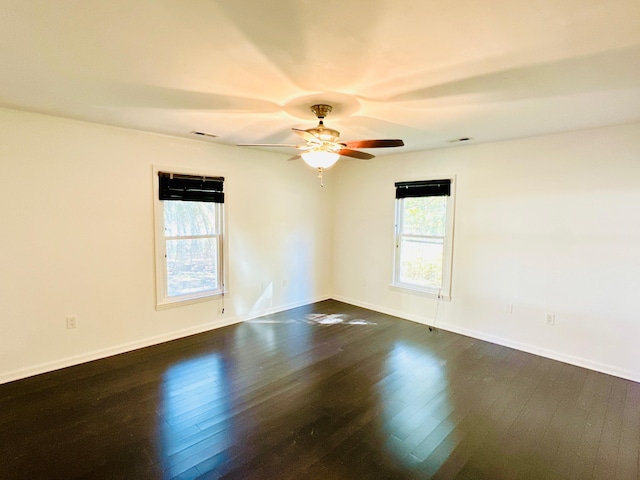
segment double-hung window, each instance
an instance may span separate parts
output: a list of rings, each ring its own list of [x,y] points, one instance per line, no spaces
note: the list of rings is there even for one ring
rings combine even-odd
[[[454,199],[454,177],[430,180],[402,182],[396,182],[396,215],[395,238],[394,286],[436,295],[445,298],[450,298],[452,262]]]
[[[224,209],[224,178],[218,177],[199,176],[159,171],[157,175],[158,195],[156,203],[156,265],[157,307],[169,306],[184,302],[193,302],[224,294],[223,244]]]

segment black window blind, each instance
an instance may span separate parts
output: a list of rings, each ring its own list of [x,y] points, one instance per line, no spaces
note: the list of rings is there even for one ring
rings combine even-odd
[[[159,200],[166,200],[189,201],[207,202],[224,203],[224,177],[212,177],[188,175],[163,172],[159,172]]]
[[[419,181],[399,182],[395,183],[396,191],[396,199],[410,197],[446,196],[450,196],[451,192],[451,179],[443,179],[441,180],[431,180]]]

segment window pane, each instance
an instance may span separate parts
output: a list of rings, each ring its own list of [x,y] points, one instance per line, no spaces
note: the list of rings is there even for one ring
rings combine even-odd
[[[440,288],[442,281],[443,251],[443,239],[426,239],[402,238],[400,242],[400,282],[425,287]]]
[[[216,234],[216,212],[218,208],[218,204],[210,202],[167,201],[164,201],[164,214],[165,236],[173,237],[176,236],[188,236]]]
[[[438,197],[424,197],[404,198],[402,201],[402,231],[399,233],[406,234],[438,236],[445,236],[446,201],[448,197],[444,196]]]
[[[217,267],[218,255],[218,237],[210,238],[175,240],[166,240],[167,270],[167,280],[168,296],[179,296],[218,289]]]

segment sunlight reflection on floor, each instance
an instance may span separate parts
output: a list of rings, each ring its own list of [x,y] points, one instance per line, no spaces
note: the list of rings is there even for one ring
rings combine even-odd
[[[307,314],[304,319],[281,319],[259,318],[246,321],[246,323],[286,324],[291,323],[297,323],[321,325],[336,325],[340,324],[345,325],[375,325],[377,323],[362,319],[352,318],[345,314],[332,314],[315,313],[311,314]]]
[[[161,449],[165,472],[171,477],[177,476],[189,471],[195,471],[197,467],[204,467],[201,471],[207,471],[226,461],[227,450],[235,438],[235,434],[230,413],[232,407],[228,367],[219,355],[214,354],[180,363],[167,370],[163,378],[162,406],[160,411]],[[198,465],[206,459],[207,466]]]
[[[445,364],[428,350],[402,342],[398,342],[388,356],[386,364],[388,375],[385,382],[379,386],[384,403],[384,428],[387,433],[387,450],[408,466],[412,466],[424,460],[456,426],[442,413],[447,411],[450,402],[445,375]]]

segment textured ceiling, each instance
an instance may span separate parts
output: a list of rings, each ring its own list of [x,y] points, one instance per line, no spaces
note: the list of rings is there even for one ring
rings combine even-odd
[[[341,132],[341,139],[402,138],[407,146],[386,153],[451,146],[450,140],[466,136],[484,142],[636,121],[640,120],[640,1],[636,0],[356,0],[125,0],[0,0],[0,106],[180,136],[195,130],[216,134],[219,138],[202,140],[218,143],[299,143],[289,129],[315,127],[316,121],[308,106],[327,102],[335,107],[324,123]],[[385,148],[370,152],[383,155]]]

